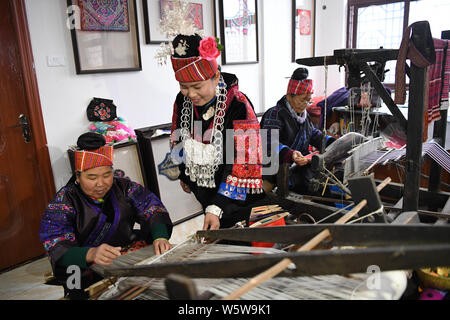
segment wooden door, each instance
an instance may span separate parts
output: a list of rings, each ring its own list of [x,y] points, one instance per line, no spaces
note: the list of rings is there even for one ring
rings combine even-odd
[[[50,163],[48,157],[48,150],[42,150],[42,143],[45,139],[40,111],[37,89],[32,60],[24,5],[23,1],[9,0],[0,2],[0,70],[0,249],[0,270],[44,254],[43,247],[38,238],[40,219],[54,187],[52,178],[49,182]],[[43,186],[50,183],[50,188]]]

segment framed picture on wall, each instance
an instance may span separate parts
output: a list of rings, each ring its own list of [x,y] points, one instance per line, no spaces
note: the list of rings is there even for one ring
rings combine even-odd
[[[71,34],[74,53],[74,57],[77,74],[81,74],[128,71],[138,71],[142,70],[136,5],[136,0],[99,1],[97,0],[67,0],[67,12],[69,16],[67,21],[67,25],[71,30]]]
[[[142,160],[140,156],[139,147],[137,142],[126,142],[128,143],[119,144],[114,146],[114,170],[121,170],[124,175],[129,178],[133,181],[138,183],[142,185],[146,185],[144,176],[143,172],[144,172],[142,165]]]
[[[172,40],[167,38],[165,34],[160,29],[160,20],[164,18],[166,7],[172,9],[174,4],[172,0],[142,0],[142,4],[144,17],[145,35],[146,44],[159,44],[162,42]],[[189,3],[189,12],[186,18],[191,18],[199,29],[203,31],[205,36],[215,36],[215,5],[214,0],[191,0]]]
[[[315,55],[315,45],[314,41],[315,35],[315,6],[316,0],[292,0],[292,62],[295,62],[296,59],[314,57]]]
[[[224,47],[222,54],[222,64],[241,64],[256,63],[259,61],[258,38],[258,27],[257,4],[257,0],[219,0],[220,32],[221,42]]]

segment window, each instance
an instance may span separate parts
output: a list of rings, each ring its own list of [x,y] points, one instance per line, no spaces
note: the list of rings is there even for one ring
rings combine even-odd
[[[448,18],[448,14],[450,11],[450,1],[446,0],[349,0],[348,5],[348,26],[347,47],[361,49],[376,49],[382,47],[386,49],[399,49],[404,29],[409,25],[417,21],[425,20],[429,21],[433,38],[441,38],[441,31],[450,29],[450,24]],[[388,61],[385,68],[391,70],[386,74],[385,83],[395,83],[395,67],[396,61]]]

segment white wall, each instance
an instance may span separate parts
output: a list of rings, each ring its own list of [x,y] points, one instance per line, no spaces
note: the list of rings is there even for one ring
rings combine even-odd
[[[70,168],[66,152],[68,146],[76,143],[77,137],[88,130],[89,123],[86,116],[86,108],[92,98],[97,97],[113,99],[118,108],[118,115],[124,117],[134,129],[171,122],[173,101],[179,89],[170,65],[159,67],[154,58],[158,45],[145,45],[142,6],[142,0],[137,0],[138,21],[143,70],[139,72],[129,72],[89,75],[76,75],[70,31],[66,26],[66,0],[26,0],[27,13],[43,114],[56,188],[63,186],[70,177]],[[291,0],[258,0],[259,22],[259,64],[223,66],[222,70],[236,74],[240,80],[240,90],[247,94],[253,103],[257,112],[263,111],[274,105],[286,90],[287,78],[298,65],[291,62]],[[317,0],[316,47],[316,55],[332,55],[333,49],[345,48],[345,14],[346,0]],[[328,93],[342,86],[342,76],[330,66],[328,81]],[[316,94],[323,92],[323,67],[311,68],[310,77],[315,80]],[[47,67],[47,59],[48,55],[57,55],[66,57],[66,65],[61,67]],[[328,7],[325,11],[321,9],[324,4]]]
[[[337,49],[344,49],[346,46],[346,32],[347,10],[347,0],[316,0],[316,33],[315,56],[324,56],[333,55],[333,51]],[[327,95],[329,95],[334,91],[344,85],[345,81],[345,71],[343,67],[339,73],[338,66],[334,65],[328,66]],[[315,81],[315,95],[324,96],[325,84],[325,74],[324,67],[313,67],[311,71],[312,77]]]

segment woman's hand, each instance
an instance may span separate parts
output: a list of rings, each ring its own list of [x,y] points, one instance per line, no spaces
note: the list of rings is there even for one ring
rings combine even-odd
[[[219,217],[216,215],[207,212],[205,215],[203,230],[208,230],[208,228],[211,230],[215,230],[220,228],[220,224]]]
[[[301,152],[297,151],[294,151],[292,155],[292,159],[297,165],[302,166],[307,165],[310,161],[310,160],[304,157]]]
[[[157,255],[161,254],[171,249],[172,247],[172,246],[167,239],[166,239],[160,238],[162,239],[158,239],[154,240],[153,244],[155,253]]]
[[[88,251],[86,257],[86,263],[94,263],[99,265],[108,266],[112,264],[113,260],[121,255],[121,247],[113,247],[107,244],[101,244],[100,246],[91,248]]]
[[[184,183],[184,182],[180,180],[180,184],[184,192],[189,193],[191,193],[191,191],[188,185]]]

